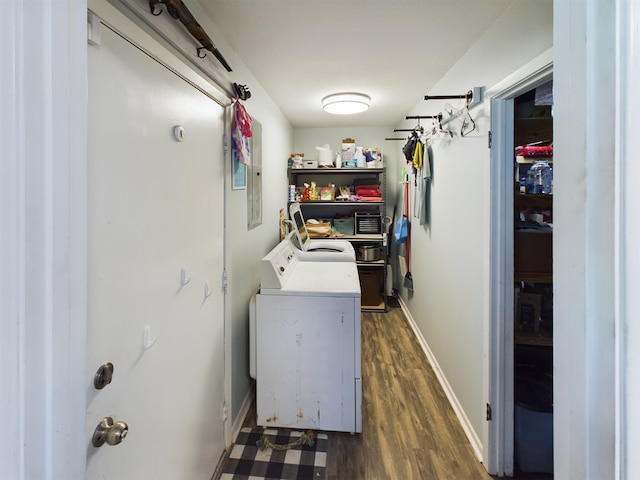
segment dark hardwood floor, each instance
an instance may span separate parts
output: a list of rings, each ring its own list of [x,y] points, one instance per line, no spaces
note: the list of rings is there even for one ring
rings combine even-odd
[[[330,432],[328,457],[331,461],[326,470],[326,480],[476,480],[492,478],[477,459],[431,367],[399,308],[390,308],[387,313],[362,312],[362,341],[363,433],[357,434]],[[255,426],[255,408],[251,408],[245,420],[245,426]]]
[[[493,480],[476,457],[447,398],[400,308],[390,308],[387,313],[362,312],[362,336],[363,432],[359,434],[329,432],[329,463],[326,470],[326,480]],[[517,473],[513,480],[552,480],[554,475]],[[255,403],[247,415],[243,426],[256,427]]]

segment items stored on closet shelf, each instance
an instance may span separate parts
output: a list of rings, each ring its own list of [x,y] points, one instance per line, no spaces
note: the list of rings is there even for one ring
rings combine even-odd
[[[315,169],[319,168],[323,169],[344,168],[384,168],[382,149],[375,147],[370,147],[356,146],[355,140],[351,138],[342,139],[342,143],[335,155],[329,144],[315,147],[317,159],[305,159],[305,153],[291,153],[288,160],[288,168],[292,169],[299,168]]]
[[[339,168],[383,168],[383,159],[381,149],[376,147],[372,148],[367,148],[360,146],[356,146],[355,140],[348,138],[342,140],[342,150],[340,156],[341,164]]]
[[[304,153],[291,153],[288,162],[288,168],[295,168],[295,169],[304,167],[303,165]]]
[[[288,186],[288,197],[290,202],[299,201],[335,201],[335,192],[336,188],[334,184],[329,184],[326,186],[318,187],[316,182],[307,183],[305,182],[301,193],[296,186],[297,185],[292,184]]]
[[[552,194],[553,186],[553,171],[551,165],[552,159],[553,145],[539,147],[533,146],[516,147],[515,178],[518,188],[515,190],[525,194],[538,194],[548,195]],[[537,153],[542,153],[542,156],[533,155]]]
[[[527,173],[525,180],[525,192],[531,194],[552,194],[552,169],[547,160],[535,160],[532,166]]]
[[[538,145],[526,145],[522,146],[517,146],[515,149],[515,156],[532,157],[553,157],[553,145],[548,145],[544,146]]]

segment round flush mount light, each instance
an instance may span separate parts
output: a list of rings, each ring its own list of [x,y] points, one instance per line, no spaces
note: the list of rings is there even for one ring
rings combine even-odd
[[[370,103],[370,97],[366,95],[358,93],[338,93],[326,96],[322,100],[323,109],[328,113],[345,115],[358,113],[368,110]]]

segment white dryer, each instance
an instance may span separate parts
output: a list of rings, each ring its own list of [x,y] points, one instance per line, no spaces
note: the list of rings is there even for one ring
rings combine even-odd
[[[256,379],[257,422],[259,426],[337,431],[356,433],[362,431],[361,405],[362,401],[360,337],[360,286],[357,268],[354,262],[323,262],[299,261],[296,250],[288,240],[284,240],[261,261],[262,281],[260,292],[253,297],[250,319],[250,368],[252,377]]]

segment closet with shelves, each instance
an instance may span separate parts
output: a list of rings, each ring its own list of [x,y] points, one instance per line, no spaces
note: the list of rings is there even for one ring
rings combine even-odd
[[[514,345],[514,459],[517,471],[553,474],[553,208],[553,189],[552,185],[553,153],[552,81],[516,98],[514,102],[514,195]]]
[[[288,168],[289,185],[294,186],[305,220],[313,219],[331,224],[331,234],[323,238],[337,238],[350,241],[355,249],[361,288],[361,310],[366,311],[386,311],[387,306],[385,290],[387,263],[387,247],[388,223],[386,219],[386,190],[385,168]],[[371,197],[366,200],[354,200],[356,186],[375,187],[381,192],[380,197]],[[318,199],[305,199],[302,195],[305,183],[310,186],[313,182],[318,193]],[[348,198],[340,198],[340,188],[349,192]],[[322,189],[328,189],[328,193],[322,193]]]

